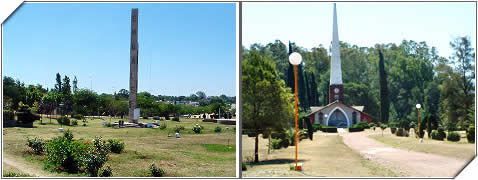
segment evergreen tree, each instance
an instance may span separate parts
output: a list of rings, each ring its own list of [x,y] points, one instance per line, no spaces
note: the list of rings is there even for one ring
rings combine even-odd
[[[78,81],[76,76],[74,76],[73,85],[73,91],[75,94],[78,90]]]
[[[387,76],[384,65],[384,60],[383,55],[380,49],[378,50],[379,54],[379,68],[380,88],[380,122],[384,123],[388,123],[389,115],[389,106],[388,91]]]
[[[286,82],[287,82],[287,86],[290,87],[293,93],[295,92],[295,83],[294,70],[294,66],[292,64],[288,63],[289,64],[287,74],[288,72]],[[289,50],[288,54],[290,55],[293,51],[292,50],[292,45],[290,41],[289,42]]]
[[[56,92],[57,92],[61,93],[62,91],[62,82],[60,73],[57,73],[56,76],[56,81],[55,88]]]
[[[308,107],[309,109],[307,98],[307,91],[305,83],[304,73],[303,68],[303,63],[301,63],[300,65],[299,63],[297,70],[299,71],[297,72],[298,78],[298,97],[300,105],[302,109],[302,111],[307,111]]]

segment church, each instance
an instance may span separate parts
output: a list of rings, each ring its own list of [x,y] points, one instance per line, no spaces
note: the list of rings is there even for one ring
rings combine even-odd
[[[327,126],[342,128],[346,128],[354,125],[361,121],[364,122],[370,123],[372,118],[368,113],[363,112],[364,106],[351,106],[344,104],[344,90],[342,80],[342,75],[340,53],[340,49],[338,35],[337,15],[335,2],[334,4],[333,17],[333,29],[332,52],[331,64],[330,68],[329,99],[329,104],[325,106],[315,107],[311,107],[312,112],[307,115],[312,123],[313,124],[321,124]]]

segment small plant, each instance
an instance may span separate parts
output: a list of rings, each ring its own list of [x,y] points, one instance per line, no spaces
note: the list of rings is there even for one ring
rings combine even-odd
[[[72,127],[73,126],[77,126],[78,125],[78,121],[75,119],[74,118],[71,122]]]
[[[245,163],[244,162],[240,163],[242,164],[242,171],[247,171],[247,167]]]
[[[107,122],[105,126],[108,127],[112,127],[112,124],[109,122]]]
[[[99,177],[112,177],[113,175],[112,171],[110,167],[111,166],[106,166],[106,168],[102,169],[100,172]]]
[[[164,170],[160,168],[157,168],[155,164],[151,164],[150,168],[151,174],[154,177],[163,177],[164,175]]]
[[[466,134],[467,139],[469,143],[475,143],[475,126],[470,126],[467,131]]]
[[[65,116],[60,116],[62,117],[57,118],[57,122],[60,124],[69,126],[70,124],[70,120],[69,118]]]
[[[217,126],[214,131],[214,132],[219,133],[222,131],[222,128],[218,126]]]
[[[394,134],[395,134],[395,133],[397,129],[396,127],[391,127],[390,130],[391,128],[391,133]]]
[[[180,122],[180,121],[179,117],[174,117],[173,116],[172,121]]]
[[[145,119],[148,119],[148,116],[144,116],[141,118]]]
[[[167,128],[167,124],[165,123],[161,123],[159,127],[159,129],[163,130]]]
[[[174,129],[175,132],[180,133],[180,131],[184,130],[184,126],[180,125],[178,127],[177,125]]]
[[[459,136],[461,135],[455,132],[449,132],[447,138],[448,142],[449,141],[457,142],[460,141],[461,137]]]
[[[195,124],[197,125],[193,126],[192,130],[196,133],[198,134],[201,133],[202,128],[203,130],[202,126],[198,125],[200,124]]]
[[[84,119],[84,116],[81,114],[75,114],[71,116],[72,118],[80,120]]]
[[[439,140],[443,141],[446,137],[446,133],[445,133],[443,128],[441,127],[439,128],[437,129],[439,130],[433,130],[431,134],[430,134],[432,139]]]
[[[271,139],[271,145],[273,149],[280,149],[281,147],[281,141],[283,140],[279,139]]]
[[[107,146],[108,146],[111,152],[119,154],[123,151],[125,147],[125,143],[121,142],[118,140],[109,139],[107,142],[108,142]]]
[[[35,154],[39,155],[43,153],[44,152],[44,148],[45,142],[41,139],[36,137],[32,139],[31,139],[27,137],[27,145],[32,149]]]
[[[83,126],[87,126],[87,120],[85,119],[83,119]]]
[[[64,138],[68,140],[68,141],[72,141],[74,136],[73,135],[73,134],[69,129],[67,130],[62,134],[64,134]]]

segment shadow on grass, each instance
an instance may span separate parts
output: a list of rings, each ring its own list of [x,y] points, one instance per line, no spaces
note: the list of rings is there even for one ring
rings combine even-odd
[[[266,160],[260,161],[257,163],[255,163],[253,162],[249,164],[253,165],[263,165],[280,164],[290,164],[295,163],[295,159],[274,159],[272,160]],[[299,158],[298,162],[301,163],[307,161],[305,160],[300,160]]]

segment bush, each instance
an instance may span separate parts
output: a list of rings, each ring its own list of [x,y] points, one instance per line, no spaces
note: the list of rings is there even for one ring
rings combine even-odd
[[[73,135],[73,134],[69,129],[67,130],[63,133],[63,137],[69,141],[72,141],[74,136]]]
[[[56,170],[69,172],[70,173],[76,173],[79,169],[82,164],[83,159],[90,153],[89,149],[90,147],[85,143],[79,141],[75,141],[69,140],[63,136],[59,136],[50,140],[46,141],[45,147],[45,151],[47,156],[47,160],[45,161],[45,165],[55,168]]]
[[[164,175],[164,170],[160,169],[162,168],[158,168],[153,164],[151,164],[150,171],[151,171],[151,175],[154,177],[163,177]]]
[[[112,127],[113,125],[109,122],[107,122],[105,126],[108,127]]]
[[[370,127],[368,123],[364,122],[360,122],[356,124],[353,126],[364,129],[369,129]]]
[[[160,120],[160,117],[158,116],[153,116],[153,120]]]
[[[317,132],[318,129],[319,131],[322,127],[322,125],[320,124],[314,124],[312,125],[313,129],[313,132]]]
[[[14,112],[13,112],[9,110],[3,110],[3,120],[14,120]]]
[[[107,145],[111,152],[119,154],[123,151],[125,147],[125,143],[121,142],[118,140],[109,139],[107,142],[109,143]]]
[[[369,125],[371,127],[376,127],[377,125],[375,123],[371,122]]]
[[[247,171],[247,167],[245,163],[244,162],[240,163],[242,164],[242,171]]]
[[[180,122],[180,121],[179,117],[174,117],[173,116],[172,121],[175,121]]]
[[[35,154],[39,155],[43,153],[44,151],[45,142],[40,138],[34,137],[36,138],[31,139],[27,137],[27,143],[28,147],[30,147],[32,149]]]
[[[148,119],[148,116],[142,116],[143,119]]]
[[[222,128],[218,126],[217,126],[214,131],[214,132],[219,133],[222,131]]]
[[[397,129],[396,127],[391,127],[390,130],[391,128],[391,133],[394,134],[395,134],[395,133]]]
[[[470,126],[467,131],[466,133],[467,139],[469,143],[475,143],[475,126]]]
[[[176,126],[174,130],[175,132],[180,133],[180,131],[184,130],[184,126],[178,125],[180,126]]]
[[[459,134],[455,132],[449,132],[447,138],[448,141],[452,141],[455,142],[460,141],[461,138]]]
[[[352,132],[359,132],[364,130],[364,129],[360,127],[355,127],[353,126],[347,129],[349,130],[347,131]]]
[[[100,137],[95,137],[94,141],[93,142],[93,151],[89,152],[86,156],[85,162],[86,166],[86,171],[89,175],[91,177],[97,177],[99,169],[104,165],[108,159],[108,153],[110,150],[108,146],[104,140]]]
[[[29,110],[22,110],[18,112],[16,112],[17,118],[17,120],[25,124],[29,124],[34,122],[36,120],[40,120],[40,116],[34,114]]]
[[[380,124],[380,128],[382,129],[383,132],[387,127],[385,124],[383,124],[381,126]]]
[[[403,128],[398,128],[396,132],[397,137],[398,136],[402,136],[401,137],[405,136],[405,132]]]
[[[195,124],[197,125],[193,126],[192,130],[196,133],[198,134],[201,133],[202,128],[203,129],[199,124]]]
[[[159,129],[163,130],[167,128],[167,124],[165,123],[161,123],[159,127]]]
[[[84,119],[84,116],[81,114],[75,114],[71,116],[72,118],[80,120]]]
[[[443,141],[446,137],[446,133],[445,133],[443,128],[439,127],[441,128],[438,128],[438,130],[433,130],[431,134],[430,134],[432,139],[439,140]]]
[[[62,116],[58,118],[57,119],[58,124],[65,125],[69,126],[70,124],[70,120],[69,118],[65,116]]]
[[[321,131],[331,133],[336,133],[337,132],[337,128],[335,127],[329,127],[323,126],[321,129]]]
[[[281,142],[283,140],[279,139],[271,139],[271,145],[273,149],[280,149],[282,147]]]
[[[113,176],[112,171],[110,167],[111,166],[106,166],[106,168],[102,169],[99,175],[99,177],[111,177]]]

